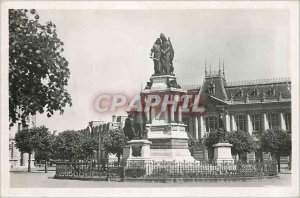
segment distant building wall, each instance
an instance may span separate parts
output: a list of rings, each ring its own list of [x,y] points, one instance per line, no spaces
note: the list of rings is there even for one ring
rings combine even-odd
[[[24,166],[28,166],[28,161],[29,157],[28,153],[21,153],[17,147],[16,148],[15,136],[17,132],[23,129],[22,124],[19,120],[18,122],[13,125],[9,130],[9,158],[10,168],[20,167]],[[30,116],[26,121],[27,127],[31,128],[32,127],[36,125],[36,116],[34,115],[35,116]],[[31,157],[31,162],[32,160],[31,166],[34,166],[34,162],[33,164],[34,158],[34,154],[32,154]]]

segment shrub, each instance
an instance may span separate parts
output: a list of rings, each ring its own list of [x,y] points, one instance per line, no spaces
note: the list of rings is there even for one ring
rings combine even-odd
[[[133,168],[129,169],[126,169],[125,171],[125,175],[128,177],[136,178],[144,176],[146,174],[146,170],[143,168]]]

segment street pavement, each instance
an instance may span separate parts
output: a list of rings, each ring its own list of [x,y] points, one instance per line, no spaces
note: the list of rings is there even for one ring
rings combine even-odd
[[[135,188],[144,187],[142,188],[165,187],[259,187],[274,186],[287,187],[291,185],[291,174],[279,174],[279,178],[265,179],[255,179],[240,181],[242,180],[238,180],[222,181],[224,180],[216,181],[187,182],[167,183],[151,183],[125,182],[109,181],[111,182],[103,181],[90,181],[72,180],[52,179],[55,174],[55,169],[52,167],[50,167],[48,173],[44,173],[43,167],[33,168],[31,173],[26,172],[26,169],[15,169],[10,172],[10,186],[13,188],[113,188],[111,187],[124,188],[131,187]]]

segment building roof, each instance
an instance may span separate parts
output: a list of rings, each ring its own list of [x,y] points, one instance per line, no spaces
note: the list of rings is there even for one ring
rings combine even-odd
[[[209,75],[206,74],[204,81],[202,85],[187,85],[182,88],[186,88],[188,94],[200,94],[200,100],[204,103],[210,96],[221,101],[227,101],[231,104],[245,102],[250,102],[287,101],[291,101],[291,79],[287,78],[257,79],[257,80],[226,82],[225,78],[225,74],[220,72],[214,72]]]

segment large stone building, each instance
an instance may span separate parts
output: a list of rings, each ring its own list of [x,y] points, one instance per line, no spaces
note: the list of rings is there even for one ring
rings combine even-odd
[[[9,158],[10,168],[19,167],[24,167],[28,166],[28,157],[29,159],[28,153],[24,153],[20,152],[18,148],[15,145],[15,134],[23,128],[22,123],[19,121],[9,128]],[[26,124],[28,128],[32,127],[36,125],[36,117],[35,115],[33,116],[29,116],[26,121]],[[34,166],[34,162],[33,164],[34,159],[34,155],[31,156],[31,162],[32,160],[31,166]]]
[[[222,72],[219,66],[219,71],[205,71],[205,78],[201,86],[193,86],[187,87],[187,93],[200,96],[200,104],[204,106],[205,111],[200,114],[190,114],[183,116],[183,121],[187,126],[188,133],[198,142],[195,149],[194,157],[199,160],[210,157],[203,145],[203,139],[213,130],[219,129],[219,115],[222,114],[225,119],[224,124],[227,131],[233,131],[237,130],[247,132],[254,136],[257,141],[264,130],[279,127],[287,131],[291,132],[291,80],[286,78],[276,79],[263,79],[247,81],[233,82],[227,82],[225,78],[224,67]],[[258,159],[262,160],[270,156],[266,153],[258,152],[256,153],[248,153],[245,157],[249,160],[253,160]]]

